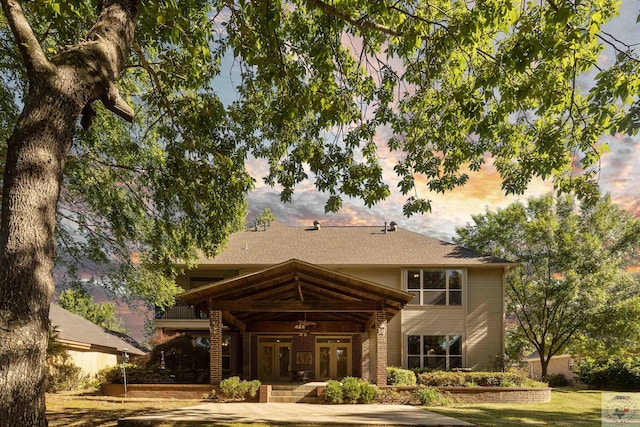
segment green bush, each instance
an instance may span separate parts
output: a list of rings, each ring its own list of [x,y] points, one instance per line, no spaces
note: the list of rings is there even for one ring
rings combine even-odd
[[[429,372],[424,372],[418,375],[418,383],[421,385],[435,387],[447,387],[464,386],[465,382],[465,373],[460,372],[440,371],[433,371]]]
[[[363,403],[370,403],[375,400],[377,393],[377,387],[368,383],[366,380],[354,377],[345,377],[341,382],[334,380],[330,380],[327,382],[326,395],[326,400],[336,404],[347,402],[352,403],[362,402]]]
[[[564,387],[568,385],[568,381],[564,374],[560,373],[558,374],[553,374],[547,375],[546,380],[546,381],[550,387]]]
[[[68,358],[58,358],[58,360],[48,360],[47,380],[46,385],[46,391],[53,393],[63,391],[73,390],[82,388],[87,382],[87,378],[81,373],[81,369],[70,361]]]
[[[353,403],[357,402],[359,400],[361,393],[361,387],[360,383],[359,378],[351,377],[345,377],[342,381],[343,398],[348,402]]]
[[[419,400],[421,405],[436,406],[444,406],[451,405],[452,401],[437,389],[430,387],[423,388],[419,388],[415,390],[415,397]]]
[[[169,384],[178,382],[174,373],[168,369],[163,369],[153,366],[140,366],[133,364],[125,364],[126,372],[127,382],[133,384]],[[101,370],[98,375],[101,382],[117,384],[122,384],[124,380],[122,370],[120,365],[108,367]]]
[[[256,396],[261,384],[259,380],[248,381],[244,380],[240,381],[240,377],[234,376],[221,381],[220,386],[220,392],[222,396],[227,398],[244,400],[247,396],[254,397]]]
[[[360,398],[364,404],[368,404],[372,403],[376,399],[377,393],[377,387],[371,384],[364,380],[362,380],[361,387],[361,394]]]
[[[332,403],[337,404],[343,403],[343,397],[342,386],[340,382],[336,380],[329,380],[327,383],[325,394],[326,392],[326,399]]]
[[[627,390],[640,390],[640,356],[634,358],[606,360],[584,360],[579,362],[576,366],[576,372],[579,380],[583,383],[591,387],[602,389]]]
[[[413,371],[404,369],[397,367],[386,367],[387,381],[387,385],[404,386],[411,386],[416,385],[416,375]]]

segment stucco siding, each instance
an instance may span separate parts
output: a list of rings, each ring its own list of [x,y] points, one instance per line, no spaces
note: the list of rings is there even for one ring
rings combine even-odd
[[[464,332],[465,328],[465,320],[464,309],[461,307],[434,307],[406,306],[402,313],[403,333],[405,334],[440,335],[456,333],[457,334]]]
[[[476,370],[488,370],[492,368],[492,364],[496,356],[503,354],[503,336],[504,332],[503,311],[503,269],[469,269],[467,273],[467,310],[465,342],[466,366]]]
[[[552,357],[547,368],[547,373],[550,375],[555,375],[560,374],[564,375],[567,380],[571,382],[575,381],[576,376],[573,370],[575,360],[569,355],[564,354],[562,355]],[[539,359],[532,360],[528,358],[527,362],[529,377],[540,380],[542,376],[541,364]]]
[[[100,370],[106,367],[118,365],[117,356],[114,354],[103,353],[94,351],[84,351],[68,349],[69,354],[72,362],[82,370],[82,375],[94,378]]]
[[[401,269],[397,268],[383,269],[344,268],[337,271],[343,274],[363,279],[369,281],[377,283],[381,285],[400,290],[402,286],[401,283]]]

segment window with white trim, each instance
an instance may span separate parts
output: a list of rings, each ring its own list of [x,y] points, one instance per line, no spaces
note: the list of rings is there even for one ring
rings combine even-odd
[[[429,335],[407,335],[407,369],[427,368],[437,370],[449,370],[462,367],[462,338],[458,335],[443,335],[439,336]]]
[[[441,305],[458,306],[462,305],[462,292],[463,270],[451,269],[443,270],[421,269],[408,269],[406,276],[406,287],[408,292],[414,295],[413,300],[408,304],[415,305]]]

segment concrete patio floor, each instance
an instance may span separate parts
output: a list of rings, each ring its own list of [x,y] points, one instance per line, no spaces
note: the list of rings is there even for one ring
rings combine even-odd
[[[329,405],[294,403],[205,403],[196,406],[120,419],[117,425],[131,427],[159,425],[165,423],[202,425],[222,423],[258,423],[280,425],[293,425],[316,424],[353,426],[354,425],[399,425],[422,426],[472,426],[473,424],[406,405]]]

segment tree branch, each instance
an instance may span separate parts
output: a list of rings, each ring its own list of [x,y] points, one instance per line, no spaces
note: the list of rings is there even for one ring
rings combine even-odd
[[[375,30],[393,36],[399,36],[401,33],[389,27],[364,19],[356,19],[347,13],[339,10],[338,9],[319,0],[309,0],[309,3],[326,14],[343,20],[359,28]]]
[[[54,66],[49,61],[45,55],[29,23],[24,15],[20,2],[16,0],[2,0],[2,7],[16,42],[18,46],[28,74],[43,72],[50,72],[54,70]]]

